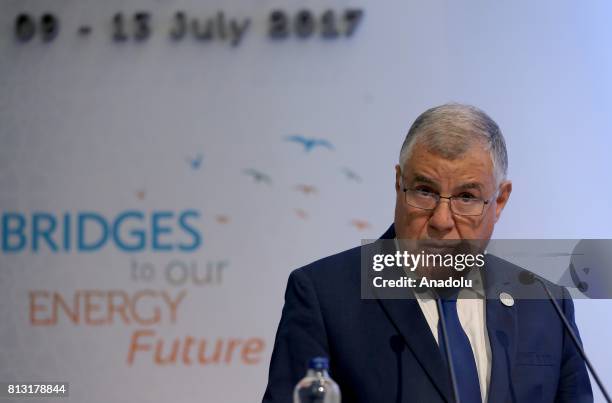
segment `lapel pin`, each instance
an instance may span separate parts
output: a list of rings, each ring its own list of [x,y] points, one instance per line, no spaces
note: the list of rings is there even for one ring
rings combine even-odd
[[[514,305],[514,299],[509,293],[505,292],[501,292],[499,295],[500,300],[504,306],[510,307]]]

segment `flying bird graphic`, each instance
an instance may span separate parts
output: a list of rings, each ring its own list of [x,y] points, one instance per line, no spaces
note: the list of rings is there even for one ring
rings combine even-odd
[[[308,219],[308,214],[305,210],[301,209],[296,209],[294,210],[296,214],[299,218],[300,218],[304,220]]]
[[[301,184],[296,186],[296,189],[301,192],[307,195],[311,194],[315,194],[318,192],[315,186]]]
[[[250,168],[248,169],[243,170],[243,173],[247,175],[252,177],[256,183],[261,183],[261,182],[269,184],[272,182],[270,176],[262,172],[255,169]]]
[[[345,168],[342,169],[343,173],[346,175],[347,179],[356,181],[356,182],[360,183],[362,180],[360,176],[350,169],[345,167]]]
[[[323,139],[309,138],[304,136],[298,135],[292,135],[285,137],[286,141],[294,142],[300,144],[304,147],[304,151],[308,152],[312,151],[315,147],[325,147],[333,151],[334,147],[328,140]]]
[[[351,225],[353,226],[358,230],[363,230],[367,229],[371,227],[369,222],[363,220],[355,219],[351,221]]]
[[[229,222],[229,218],[227,215],[223,215],[222,214],[215,216],[216,221],[221,224],[226,224]]]
[[[192,169],[194,170],[198,170],[201,166],[203,159],[203,155],[199,153],[194,157],[187,157],[187,161]]]

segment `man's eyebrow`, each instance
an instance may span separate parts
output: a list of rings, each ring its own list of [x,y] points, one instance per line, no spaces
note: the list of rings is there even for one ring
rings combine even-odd
[[[420,182],[433,185],[437,185],[437,183],[433,180],[429,178],[426,176],[419,174],[415,174],[412,179],[412,182]]]
[[[420,174],[414,174],[412,178],[412,182],[419,182],[432,185],[437,187],[437,182],[430,178],[424,175]],[[473,189],[482,191],[484,187],[481,183],[477,182],[467,182],[457,187],[457,190],[466,190]]]
[[[458,189],[463,190],[467,190],[471,189],[482,190],[484,186],[481,184],[477,182],[469,182],[459,186]]]

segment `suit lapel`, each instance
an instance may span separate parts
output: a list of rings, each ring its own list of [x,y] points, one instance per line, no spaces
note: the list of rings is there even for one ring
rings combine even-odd
[[[386,299],[378,299],[378,300],[389,319],[405,341],[409,348],[425,371],[438,391],[448,402],[452,402],[451,391],[451,386],[447,368],[441,356],[440,351],[432,334],[428,324],[416,299],[398,299],[394,300]]]
[[[441,355],[437,344],[418,302],[410,289],[411,295],[402,296],[397,299],[388,299],[376,298],[388,318],[422,367],[441,396],[448,402],[452,402],[452,389],[447,367]],[[393,224],[380,239],[390,240],[396,238]],[[391,278],[397,278],[401,277],[401,271],[392,267]],[[392,249],[385,252],[393,253]]]
[[[503,268],[495,264],[494,259],[488,255],[483,273],[486,290],[486,322],[492,355],[491,370],[488,398],[488,402],[504,402],[508,400],[515,401],[511,378],[516,354],[517,327],[516,306],[505,306],[500,300],[499,293],[506,291],[512,295],[511,288],[512,281],[507,281],[503,277],[504,272]]]
[[[506,402],[509,398],[514,401],[514,394],[512,389],[511,376],[516,354],[517,328],[516,308],[503,305],[498,297],[500,292],[504,291],[504,287],[487,287],[486,312],[486,322],[492,356],[490,380],[488,398],[488,402]],[[402,336],[408,346],[440,393],[447,401],[452,402],[451,385],[447,367],[441,356],[440,351],[416,299],[389,300],[378,299],[388,317]],[[490,274],[485,276],[485,282],[493,280]]]

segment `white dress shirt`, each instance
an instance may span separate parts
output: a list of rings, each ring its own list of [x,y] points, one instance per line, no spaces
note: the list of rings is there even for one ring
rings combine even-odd
[[[474,355],[481,390],[482,402],[486,402],[490,378],[491,362],[491,350],[486,325],[486,307],[481,276],[478,270],[472,270],[467,278],[473,280],[473,289],[462,289],[458,295],[457,308],[459,320],[469,340]],[[439,316],[436,301],[430,292],[415,292],[418,302],[433,335],[438,345],[438,326]]]

